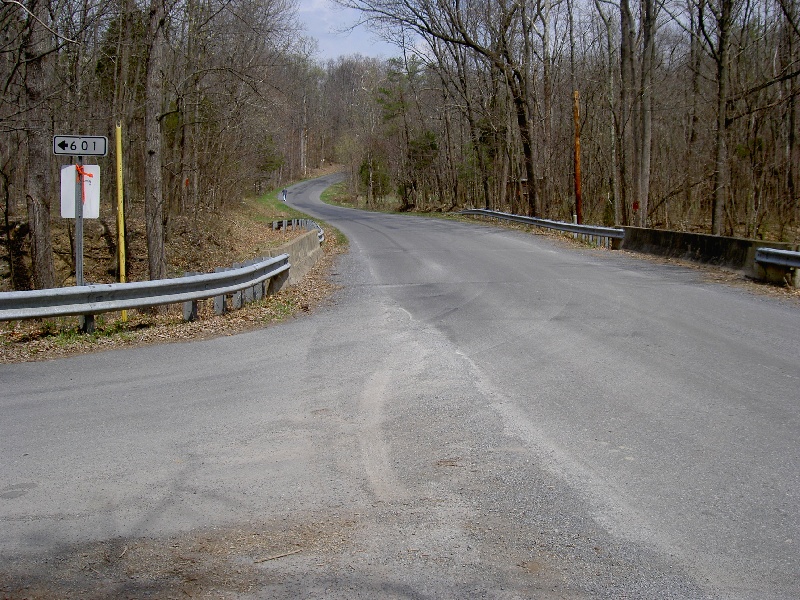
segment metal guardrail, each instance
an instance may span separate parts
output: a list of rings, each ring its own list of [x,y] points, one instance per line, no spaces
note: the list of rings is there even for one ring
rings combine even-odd
[[[250,265],[219,272],[168,279],[140,282],[91,285],[28,291],[20,291],[0,293],[0,320],[11,320],[76,315],[92,315],[100,313],[184,302],[229,294],[255,286],[288,270],[290,266],[288,254],[282,254],[277,257],[265,259]]]
[[[286,219],[288,220],[277,221],[273,221],[272,226],[272,230],[288,229],[290,226],[293,229],[302,228],[308,230],[316,229],[317,231],[320,244],[324,242],[325,240],[324,232],[321,226],[314,221],[309,219]]]
[[[758,263],[789,268],[800,268],[800,252],[770,248],[761,247],[756,250],[755,260]]]
[[[560,231],[593,237],[604,238],[608,240],[618,240],[609,244],[613,247],[618,247],[619,243],[624,237],[624,229],[596,226],[582,225],[524,216],[501,212],[482,209],[468,209],[459,212],[459,214],[484,216],[557,230]]]

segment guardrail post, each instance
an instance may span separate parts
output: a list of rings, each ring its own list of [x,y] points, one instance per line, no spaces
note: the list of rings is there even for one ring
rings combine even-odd
[[[251,286],[242,290],[243,297],[242,298],[242,304],[249,304],[253,302],[255,295],[255,286]],[[250,260],[243,263],[242,266],[249,266],[259,261]]]
[[[182,303],[183,320],[189,322],[194,321],[198,319],[198,300],[190,300]],[[185,272],[183,276],[187,277],[201,274],[197,272]]]
[[[213,297],[214,307],[214,313],[217,315],[224,315],[226,311],[226,296],[224,294]],[[214,273],[221,273],[229,269],[222,267],[218,267],[214,269]]]
[[[226,311],[226,296],[224,295],[214,296],[214,311],[216,315],[224,315]]]
[[[198,319],[198,303],[197,299],[192,301],[188,301],[183,303],[183,320],[189,322],[194,321]]]
[[[264,295],[264,281],[255,284],[250,288],[251,294],[251,301],[258,301],[262,299]],[[251,261],[251,264],[255,264],[265,259],[262,258],[258,258]]]
[[[262,299],[264,295],[265,289],[265,282],[261,281],[254,285],[252,289],[253,289],[254,301],[258,301]],[[253,259],[252,263],[256,264],[266,259],[264,257]]]
[[[234,310],[242,309],[244,296],[243,291],[240,290],[233,293],[231,297],[231,308]],[[232,267],[235,269],[241,268],[246,265],[242,263],[234,263]]]
[[[79,318],[79,328],[82,333],[94,333],[95,329],[95,320],[94,315],[88,314],[86,315],[81,315]]]
[[[257,283],[253,288],[254,298],[256,302],[264,298],[265,292],[265,281],[260,281],[262,282]],[[268,258],[262,257],[253,261],[254,264],[267,259]]]

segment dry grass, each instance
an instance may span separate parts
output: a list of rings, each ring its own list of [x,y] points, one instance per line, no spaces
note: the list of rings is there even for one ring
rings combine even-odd
[[[70,598],[93,600],[112,598],[128,599],[231,598],[252,594],[292,577],[282,573],[287,564],[314,564],[319,569],[352,547],[351,537],[359,524],[354,518],[325,514],[298,514],[286,519],[204,528],[165,538],[119,538],[73,545],[44,556],[17,557],[0,568],[0,597],[4,600],[52,600]]]

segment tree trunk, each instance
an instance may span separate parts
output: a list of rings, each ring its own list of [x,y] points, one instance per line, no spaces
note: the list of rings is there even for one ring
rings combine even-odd
[[[611,162],[611,182],[613,197],[614,225],[619,227],[623,221],[620,188],[620,171],[617,134],[617,125],[615,79],[613,56],[614,52],[613,36],[610,18],[603,12],[600,0],[595,0],[595,6],[605,26],[608,57],[608,68],[607,72],[608,82],[608,100],[610,115],[609,125]]]
[[[578,224],[583,224],[583,218],[582,194],[581,181],[581,171],[580,132],[580,121],[579,90],[574,90],[574,105],[573,109],[574,115],[574,125],[575,129],[574,138],[574,183],[575,205],[575,213]]]
[[[787,164],[784,198],[778,213],[781,223],[781,239],[785,238],[783,227],[790,227],[800,219],[800,205],[797,194],[797,181],[800,159],[797,141],[797,97],[800,92],[798,88],[798,76],[790,78],[786,83],[783,94],[787,99],[787,106],[783,122],[785,130],[785,160]],[[786,21],[784,25],[785,49],[783,62],[787,65],[793,64],[797,57],[795,38],[792,34],[794,30],[793,25],[796,21],[796,10],[794,2],[788,2],[784,8]]]
[[[537,217],[540,213],[536,187],[536,172],[533,154],[533,137],[531,131],[527,100],[522,94],[518,86],[512,84],[511,89],[517,122],[521,139],[527,184],[524,190],[527,212],[529,216]]]
[[[146,146],[145,167],[145,211],[149,274],[151,280],[166,278],[166,262],[164,238],[163,205],[162,146],[160,122],[163,84],[164,8],[162,0],[151,0],[149,12],[148,34],[147,38],[150,42],[150,48],[147,64],[145,99],[145,142]]]
[[[32,271],[34,287],[39,290],[55,287],[54,263],[50,229],[50,200],[51,180],[50,175],[52,132],[52,118],[48,111],[46,93],[49,62],[49,35],[44,25],[49,22],[48,10],[43,0],[31,6],[34,18],[30,18],[30,30],[24,53],[26,63],[25,80],[25,99],[27,135],[26,144],[27,177],[26,184],[26,203],[30,230]]]
[[[656,16],[654,0],[642,0],[643,19],[642,23],[643,31],[643,42],[641,68],[640,115],[641,120],[639,133],[641,137],[640,147],[639,172],[637,177],[638,187],[638,197],[640,204],[639,227],[647,227],[650,186],[650,171],[652,136],[652,72],[654,64]]]
[[[486,164],[485,155],[485,150],[476,121],[472,97],[472,92],[468,72],[467,61],[465,52],[461,47],[456,47],[453,52],[454,59],[458,72],[458,83],[463,95],[465,111],[471,144],[477,161],[482,199],[481,203],[486,210],[490,209],[490,202],[489,175]]]
[[[543,141],[544,171],[543,175],[544,183],[542,194],[544,198],[539,202],[549,207],[553,201],[554,184],[553,151],[554,112],[553,107],[553,68],[552,45],[550,37],[552,4],[551,0],[545,0],[542,4],[542,10],[540,17],[542,24],[542,76],[544,123]],[[533,189],[535,183],[528,174],[529,186]],[[531,216],[539,216],[538,211],[534,211]],[[528,166],[526,154],[526,171]]]
[[[687,215],[692,213],[694,203],[693,180],[697,170],[697,155],[696,150],[699,125],[698,111],[701,99],[700,90],[700,72],[702,56],[699,40],[700,32],[698,17],[691,3],[689,3],[690,16],[690,31],[691,39],[690,43],[691,93],[691,101],[686,103],[690,110],[687,119],[687,126],[684,174],[684,211]]]
[[[727,106],[729,86],[728,79],[728,64],[730,49],[729,43],[732,9],[732,0],[721,0],[720,11],[717,20],[717,32],[718,46],[716,54],[717,78],[717,119],[715,133],[715,150],[713,184],[714,191],[712,215],[712,235],[722,235],[722,231],[727,192],[728,166],[727,143]]]
[[[619,126],[619,175],[622,211],[622,224],[626,226],[629,222],[629,208],[628,202],[630,186],[628,180],[628,176],[634,169],[629,168],[633,152],[629,150],[633,145],[631,133],[632,107],[632,89],[634,76],[633,59],[634,35],[632,17],[628,0],[620,0],[620,26],[621,30],[620,47],[620,71],[621,75],[620,96],[620,110],[621,116]]]
[[[300,174],[304,179],[307,175],[308,168],[307,165],[307,146],[308,126],[307,103],[307,97],[305,93],[303,95],[302,102],[301,123],[299,135],[299,152]]]

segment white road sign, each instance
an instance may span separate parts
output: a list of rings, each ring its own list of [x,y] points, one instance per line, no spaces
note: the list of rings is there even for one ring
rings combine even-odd
[[[104,136],[85,136],[63,135],[57,135],[53,137],[53,151],[55,155],[86,156],[103,156],[107,155],[108,145],[108,139]]]
[[[100,165],[83,165],[83,169],[88,174],[83,176],[83,218],[99,218],[100,194]],[[61,168],[61,217],[66,218],[76,218],[75,212],[76,182],[76,165],[66,165]]]

